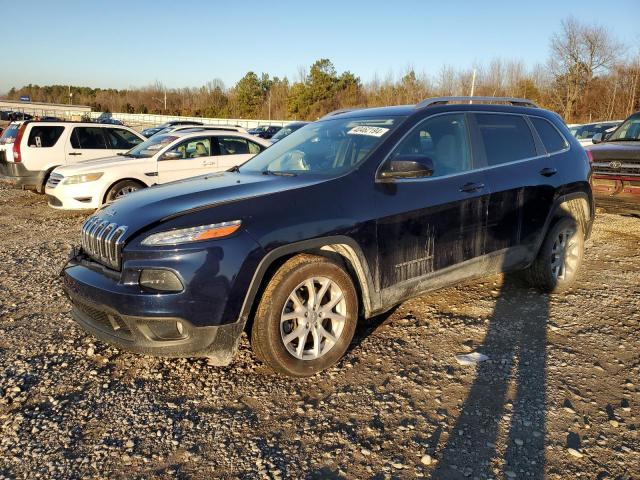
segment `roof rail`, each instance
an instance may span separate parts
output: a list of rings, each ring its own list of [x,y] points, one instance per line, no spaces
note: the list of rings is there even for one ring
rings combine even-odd
[[[321,117],[320,120],[337,115],[355,110],[354,108],[344,108],[336,110],[335,110],[328,113]]]
[[[445,96],[443,97],[435,97],[426,99],[416,105],[417,109],[425,108],[430,106],[446,104],[447,103],[498,103],[507,103],[516,106],[531,107],[538,108],[537,104],[530,100],[522,98],[502,97],[474,96]]]

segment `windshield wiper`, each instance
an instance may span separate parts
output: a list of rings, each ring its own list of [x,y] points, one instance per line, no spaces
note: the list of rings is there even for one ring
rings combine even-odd
[[[236,165],[227,170],[229,171],[227,172],[240,172],[240,166]]]
[[[295,173],[280,171],[272,171],[267,169],[262,171],[262,174],[265,175],[285,176],[292,177],[297,175]]]
[[[611,139],[606,141],[611,142],[617,142],[634,141],[640,141],[640,139],[628,138],[619,138],[617,139]]]

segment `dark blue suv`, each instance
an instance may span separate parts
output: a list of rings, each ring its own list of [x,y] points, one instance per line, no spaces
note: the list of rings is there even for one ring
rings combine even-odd
[[[573,283],[594,218],[588,157],[557,114],[539,108],[525,99],[469,97],[432,98],[416,105],[335,112],[295,132],[242,165],[227,171],[145,189],[103,207],[84,223],[81,244],[64,269],[64,283],[73,305],[72,316],[81,326],[105,341],[136,352],[173,356],[208,356],[221,365],[231,362],[243,331],[247,331],[256,356],[278,372],[295,376],[311,375],[335,363],[349,347],[358,319],[374,316],[415,295],[469,278],[519,270],[540,290],[556,293]]]

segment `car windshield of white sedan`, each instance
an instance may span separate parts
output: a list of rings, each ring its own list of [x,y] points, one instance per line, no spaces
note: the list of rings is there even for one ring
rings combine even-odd
[[[167,145],[177,139],[178,137],[170,135],[160,135],[158,136],[154,136],[141,143],[124,154],[125,157],[140,158],[147,158],[151,157],[157,153]]]
[[[640,141],[640,114],[635,114],[627,119],[611,136],[607,141]]]
[[[335,119],[312,123],[292,133],[242,165],[237,170],[246,173],[258,173],[279,175],[303,175],[307,174],[338,175],[356,168],[378,144],[380,144],[405,117],[357,118]]]

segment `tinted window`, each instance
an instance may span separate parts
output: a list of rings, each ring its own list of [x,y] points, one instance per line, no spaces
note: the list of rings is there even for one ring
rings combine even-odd
[[[477,121],[481,137],[484,144],[488,165],[497,165],[537,156],[534,140],[528,125],[522,116],[507,114],[476,114]]]
[[[106,149],[107,147],[103,133],[104,128],[86,127],[76,127],[72,133],[71,142],[72,147],[78,149]]]
[[[634,114],[627,119],[611,136],[609,139],[611,141],[635,141],[640,140],[640,114]]]
[[[567,148],[568,144],[558,131],[548,120],[536,117],[529,117],[540,137],[548,153],[554,153]]]
[[[211,143],[209,138],[201,137],[194,138],[181,143],[176,147],[170,150],[173,152],[180,152],[182,159],[187,159],[211,156]]]
[[[259,153],[261,151],[261,147],[255,143],[241,137],[218,137],[219,150],[221,155],[255,154]]]
[[[31,130],[29,135],[28,142],[29,147],[45,148],[52,147],[56,144],[61,135],[64,130],[64,126],[48,126],[34,125]]]
[[[435,166],[433,176],[442,176],[467,171],[473,169],[468,139],[466,123],[464,114],[448,114],[433,117],[424,121],[405,138],[392,155],[392,158],[399,155],[423,155],[430,158]]]
[[[104,131],[109,147],[113,149],[130,149],[142,142],[142,140],[131,132],[127,130],[114,128],[106,128]]]

